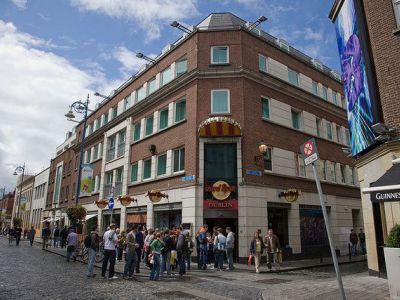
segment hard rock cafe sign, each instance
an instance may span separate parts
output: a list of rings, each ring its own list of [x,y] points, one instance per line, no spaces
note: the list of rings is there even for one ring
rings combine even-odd
[[[145,196],[149,198],[151,202],[156,203],[160,202],[162,198],[168,198],[168,195],[164,193],[162,193],[158,190],[151,190],[153,191],[148,191]]]
[[[214,199],[204,199],[204,208],[209,209],[237,209],[238,205],[237,204],[237,199],[228,199],[232,194],[236,192],[237,188],[235,186],[231,186],[226,182],[221,180],[216,182],[212,185],[205,185],[205,193],[211,193]]]
[[[297,201],[298,198],[301,194],[302,196],[302,191],[297,189],[287,189],[289,190],[279,193],[278,197],[280,198],[283,197],[289,202],[293,202]]]

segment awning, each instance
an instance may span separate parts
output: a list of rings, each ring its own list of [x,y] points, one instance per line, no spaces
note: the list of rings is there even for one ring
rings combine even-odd
[[[241,136],[241,127],[239,123],[232,119],[227,117],[211,117],[202,122],[199,126],[198,132],[200,137],[206,138],[217,137],[236,137]]]
[[[99,216],[96,214],[92,214],[90,215],[86,215],[85,217],[85,221],[86,221],[94,217],[95,217]]]
[[[400,164],[395,164],[382,176],[375,182],[370,184],[370,188],[363,189],[363,193],[371,192],[371,202],[381,202],[400,201]]]

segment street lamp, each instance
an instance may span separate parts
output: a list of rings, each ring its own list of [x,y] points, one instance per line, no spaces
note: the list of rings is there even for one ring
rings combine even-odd
[[[264,16],[260,16],[254,23],[250,24],[248,28],[250,31],[257,27],[257,26],[263,22],[265,22],[268,18]]]
[[[18,204],[18,209],[17,216],[19,219],[20,215],[20,202],[22,194],[22,186],[24,178],[25,168],[25,164],[24,162],[23,166],[17,166],[13,174],[15,176],[16,176],[21,173],[22,173],[22,177],[21,179],[19,195]]]
[[[78,205],[80,189],[81,175],[83,160],[84,151],[84,147],[86,131],[86,126],[87,116],[89,101],[89,93],[85,102],[79,101],[77,101],[70,105],[70,108],[68,112],[68,113],[64,115],[69,119],[74,119],[75,117],[73,110],[76,112],[84,115],[84,119],[82,139],[80,150],[80,157],[77,182],[75,197],[75,203],[76,207]]]
[[[180,22],[174,21],[169,25],[180,30],[184,32],[185,33],[189,34],[193,32],[193,31],[179,23]]]

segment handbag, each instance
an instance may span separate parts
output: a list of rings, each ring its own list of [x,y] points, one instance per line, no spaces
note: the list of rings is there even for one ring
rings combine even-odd
[[[249,255],[248,258],[248,265],[251,265],[252,263],[253,255]]]
[[[282,264],[283,260],[283,256],[282,252],[278,252],[277,255],[277,262],[280,264]]]

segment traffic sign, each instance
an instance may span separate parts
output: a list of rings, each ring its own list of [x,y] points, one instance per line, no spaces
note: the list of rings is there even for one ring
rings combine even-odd
[[[114,205],[114,199],[111,197],[109,200],[108,204],[108,208],[111,209],[113,209]]]
[[[246,170],[246,174],[249,175],[261,176],[260,177],[262,176],[262,172],[258,170]]]
[[[303,156],[304,160],[306,166],[314,162],[319,159],[319,156],[317,148],[315,139],[313,138],[301,145],[300,150]]]

